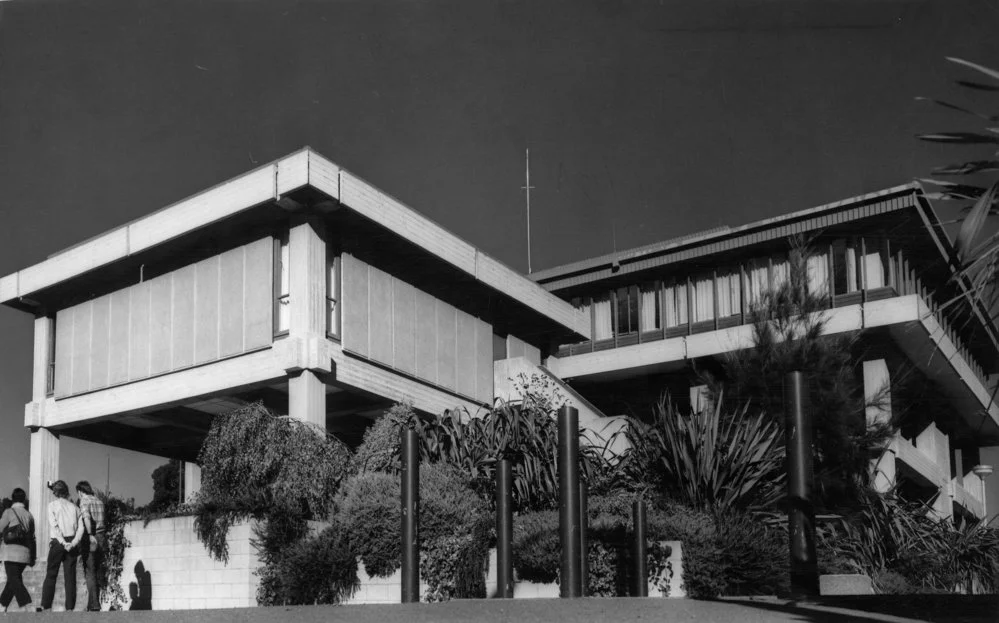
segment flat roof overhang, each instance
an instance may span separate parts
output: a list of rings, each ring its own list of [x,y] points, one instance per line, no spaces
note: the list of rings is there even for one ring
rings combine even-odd
[[[292,154],[56,254],[42,262],[0,278],[0,303],[36,315],[48,314],[89,298],[166,272],[275,231],[298,209],[317,209],[332,224],[331,235],[344,246],[371,259],[376,266],[387,266],[399,277],[496,325],[496,330],[540,342],[589,338],[589,319],[566,302],[421,215],[306,147]]]

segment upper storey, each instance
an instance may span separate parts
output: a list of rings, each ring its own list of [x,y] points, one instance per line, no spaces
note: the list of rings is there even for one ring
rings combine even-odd
[[[269,237],[279,238],[296,213],[308,211],[322,215],[330,243],[338,250],[391,273],[443,301],[492,324],[496,334],[512,333],[539,344],[589,337],[590,323],[581,312],[406,206],[306,147],[299,151],[59,253],[42,262],[0,278],[0,303],[40,316],[47,315],[155,278]]]
[[[868,301],[917,294],[982,381],[996,370],[999,346],[996,328],[984,306],[945,305],[968,290],[968,283],[954,278],[955,256],[952,245],[918,184],[911,184],[733,228],[726,227],[536,272],[530,276],[550,291],[573,303],[590,318],[592,340],[562,343],[559,355],[570,356],[744,325],[752,320],[748,316],[764,291],[777,286],[787,278],[790,238],[800,236],[807,246],[809,287],[827,299],[830,308],[851,306]]]

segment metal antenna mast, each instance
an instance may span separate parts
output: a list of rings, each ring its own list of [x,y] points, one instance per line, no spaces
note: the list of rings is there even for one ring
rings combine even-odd
[[[525,186],[522,186],[522,190],[526,190],[526,204],[527,226],[527,247],[528,273],[532,273],[531,260],[530,211],[530,192],[533,187],[530,183],[529,147],[525,150],[526,176]]]

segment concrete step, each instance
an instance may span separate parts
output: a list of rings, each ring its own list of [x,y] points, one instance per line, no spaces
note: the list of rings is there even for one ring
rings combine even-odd
[[[33,567],[26,568],[22,577],[32,599],[32,606],[40,608],[42,593],[42,586],[45,575],[45,563],[40,561]],[[77,578],[77,594],[75,611],[85,611],[87,602],[87,590],[82,565],[78,563],[76,572]],[[56,585],[55,597],[53,603],[53,611],[65,611],[65,583],[61,569]],[[6,584],[6,578],[0,564],[0,584]]]

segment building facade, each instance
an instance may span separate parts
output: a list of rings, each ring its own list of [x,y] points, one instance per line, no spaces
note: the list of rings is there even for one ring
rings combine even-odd
[[[724,228],[522,276],[317,153],[306,148],[0,279],[0,302],[35,316],[32,400],[25,406],[24,423],[31,431],[30,498],[36,505],[51,499],[44,483],[59,478],[59,439],[68,436],[186,461],[186,486],[197,489],[196,457],[214,416],[255,400],[356,443],[368,424],[394,402],[408,401],[425,414],[461,406],[474,414],[500,398],[516,398],[515,376],[539,373],[560,386],[589,428],[602,427],[636,401],[652,402],[664,389],[685,396],[693,384],[690,369],[752,344],[751,309],[762,293],[787,278],[788,237],[809,236],[814,252],[808,261],[810,288],[828,299],[827,332],[863,332],[871,354],[862,369],[869,392],[890,385],[893,362],[906,361],[941,389],[951,407],[900,433],[877,467],[881,488],[904,482],[924,493],[941,515],[984,516],[984,486],[973,468],[984,462],[982,448],[999,445],[999,408],[991,401],[990,378],[996,373],[999,335],[984,308],[958,314],[944,304],[964,286],[951,280],[954,250],[918,186],[905,186],[736,228]],[[45,552],[48,527],[38,524],[39,552]],[[890,404],[870,411],[870,418],[889,418]]]

